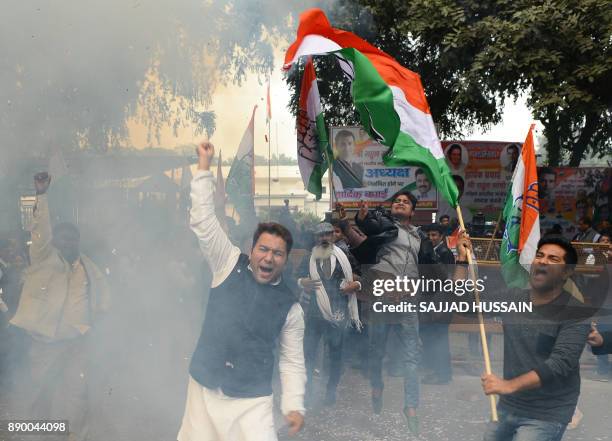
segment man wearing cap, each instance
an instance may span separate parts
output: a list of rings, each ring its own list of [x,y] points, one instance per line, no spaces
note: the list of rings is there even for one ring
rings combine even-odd
[[[425,367],[431,371],[421,381],[425,384],[448,384],[451,380],[452,376],[449,340],[449,325],[452,318],[452,313],[434,312],[419,314],[420,326],[419,330],[423,346],[423,359]],[[430,224],[422,228],[431,241],[440,264],[445,265],[446,272],[449,276],[456,259],[446,244],[445,237],[446,226],[439,224]],[[432,300],[443,301],[442,293],[435,293]]]
[[[313,384],[313,374],[319,341],[323,335],[329,347],[330,363],[330,374],[327,385],[325,400],[325,405],[332,406],[336,400],[336,390],[341,376],[341,360],[344,335],[348,326],[352,324],[359,329],[361,325],[355,291],[361,290],[361,285],[353,271],[349,257],[343,250],[334,244],[334,228],[330,223],[324,222],[316,226],[314,233],[315,237],[315,245],[310,256],[304,259],[299,272],[303,277],[298,280],[298,284],[306,294],[303,298],[308,302],[304,340],[304,351],[307,374],[306,400],[312,402]],[[314,301],[309,301],[312,294]]]

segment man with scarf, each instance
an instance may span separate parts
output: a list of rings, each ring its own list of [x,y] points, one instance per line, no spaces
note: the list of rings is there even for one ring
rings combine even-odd
[[[313,294],[315,301],[310,301],[307,309],[304,342],[304,350],[307,373],[307,401],[312,402],[312,379],[319,341],[323,335],[329,348],[330,364],[330,372],[325,399],[325,405],[330,406],[335,404],[337,386],[340,380],[343,342],[346,330],[351,323],[359,329],[361,328],[355,291],[360,290],[361,285],[353,271],[348,255],[340,248],[334,244],[334,226],[324,221],[315,228],[315,245],[310,256],[304,259],[299,273],[305,277],[298,279],[298,284],[306,293]]]

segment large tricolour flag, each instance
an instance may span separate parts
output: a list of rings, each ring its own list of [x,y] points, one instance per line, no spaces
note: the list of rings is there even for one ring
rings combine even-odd
[[[307,58],[302,78],[298,113],[296,121],[298,164],[305,188],[311,193],[315,195],[317,200],[321,198],[322,192],[322,178],[328,166],[329,151],[324,116],[321,106],[316,76],[311,56]]]
[[[225,188],[229,200],[233,204],[241,219],[241,223],[247,220],[254,218],[255,214],[254,203],[254,117],[257,106],[255,106],[249,123],[244,133],[227,177]]]
[[[423,167],[439,191],[453,208],[457,205],[458,191],[446,162],[435,128],[419,75],[403,67],[393,58],[352,33],[333,28],[321,9],[310,9],[301,14],[296,40],[289,48],[285,56],[285,69],[289,69],[301,56],[332,54],[336,56],[348,80],[352,82],[353,102],[359,113],[362,125],[371,137],[390,148],[383,158],[385,164],[389,166],[417,165]]]
[[[500,252],[500,259],[502,266],[502,273],[506,282],[509,286],[524,287],[527,281],[528,272],[537,250],[537,244],[540,238],[538,182],[533,132],[534,124],[529,130],[521,152],[521,157],[516,166],[505,202],[503,217],[505,221],[505,227]]]

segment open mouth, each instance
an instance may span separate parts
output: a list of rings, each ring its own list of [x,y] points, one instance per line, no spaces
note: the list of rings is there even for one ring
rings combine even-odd
[[[260,266],[259,268],[260,272],[264,277],[269,277],[272,273],[274,268],[265,266]]]
[[[533,275],[537,277],[542,277],[547,275],[548,273],[547,269],[539,267],[541,268],[538,268],[534,269]]]

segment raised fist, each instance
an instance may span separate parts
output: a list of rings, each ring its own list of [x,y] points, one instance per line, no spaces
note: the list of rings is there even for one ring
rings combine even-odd
[[[51,176],[46,172],[39,172],[34,177],[34,184],[37,195],[45,194],[49,187],[51,180]]]
[[[202,170],[209,170],[211,161],[214,155],[214,146],[211,142],[207,141],[202,141],[198,146],[196,150],[199,158],[198,168]]]

